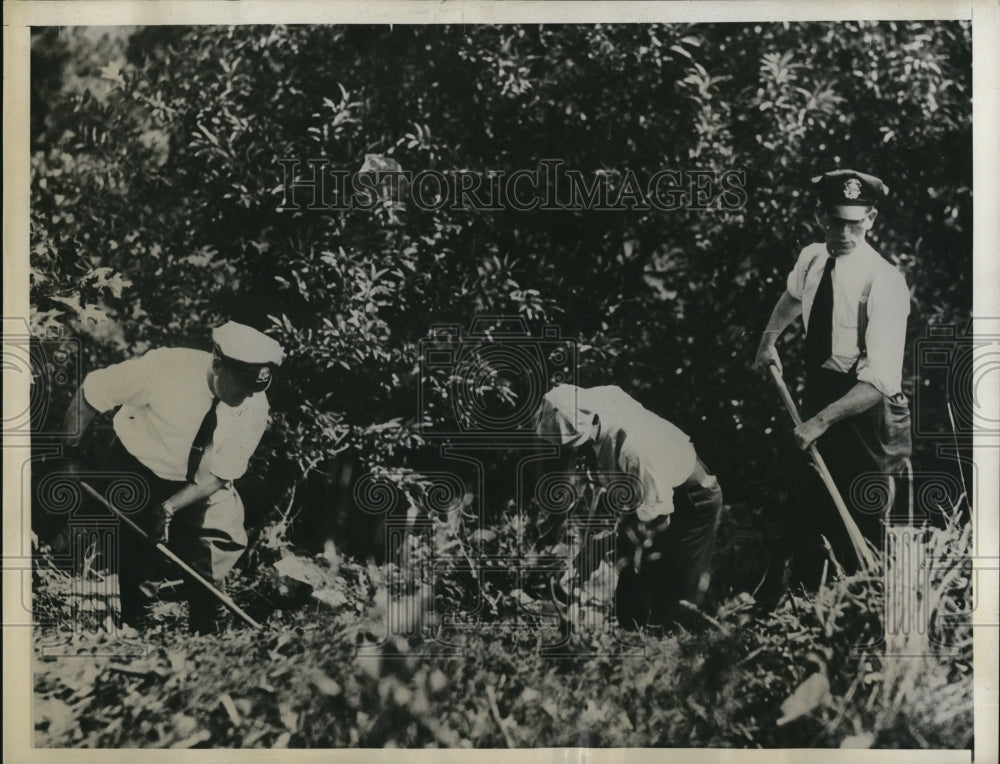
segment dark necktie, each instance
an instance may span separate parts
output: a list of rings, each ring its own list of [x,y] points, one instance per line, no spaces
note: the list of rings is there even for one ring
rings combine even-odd
[[[805,346],[805,356],[807,368],[812,369],[820,367],[830,358],[832,351],[833,297],[832,272],[836,261],[835,257],[829,257],[825,265],[823,273],[811,307]]]
[[[219,397],[213,397],[212,403],[201,424],[192,444],[189,456],[186,478],[189,483],[193,483],[202,459],[205,447],[211,440],[217,424],[217,415],[216,411],[219,401]]]

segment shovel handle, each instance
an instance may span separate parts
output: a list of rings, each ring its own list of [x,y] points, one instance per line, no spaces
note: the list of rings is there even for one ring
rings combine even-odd
[[[782,376],[773,360],[769,365],[769,372],[776,386],[786,408],[792,419],[795,426],[797,427],[802,424],[802,421],[795,404],[783,380]]]
[[[155,549],[174,563],[242,620],[253,628],[261,629],[262,625],[255,620],[244,611],[229,597],[200,574],[162,543],[155,543]],[[84,481],[80,481],[83,489],[148,542],[154,543],[146,532],[130,518]]]
[[[847,531],[855,553],[860,563],[870,569],[875,567],[877,563],[870,551],[861,532],[849,511],[815,443],[812,443],[807,449],[815,467],[830,496]],[[769,371],[786,408],[796,427],[802,424],[802,419],[776,365],[773,361],[769,365]]]

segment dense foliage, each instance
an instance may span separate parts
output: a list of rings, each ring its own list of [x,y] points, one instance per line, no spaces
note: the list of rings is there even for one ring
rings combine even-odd
[[[208,331],[249,295],[270,316],[289,356],[269,394],[274,421],[241,487],[255,541],[244,567],[258,578],[294,544],[303,552],[340,551],[381,561],[380,521],[419,522],[427,533],[408,539],[410,560],[442,562],[436,593],[448,606],[499,626],[500,638],[481,638],[439,687],[429,666],[388,691],[343,669],[335,656],[353,646],[354,632],[307,632],[204,658],[257,671],[267,655],[301,654],[339,715],[324,734],[303,732],[317,708],[286,697],[259,718],[269,679],[256,697],[231,694],[225,717],[255,716],[252,730],[209,724],[211,744],[502,744],[483,692],[494,692],[513,744],[574,744],[579,713],[588,714],[591,745],[840,744],[849,714],[781,738],[761,719],[713,717],[737,711],[717,701],[746,689],[735,675],[696,667],[793,651],[797,660],[757,671],[755,703],[774,705],[804,678],[801,657],[810,651],[828,663],[831,622],[813,623],[812,607],[792,598],[765,620],[730,621],[707,642],[670,637],[652,648],[668,652],[676,683],[624,676],[628,663],[597,661],[575,675],[536,657],[509,622],[525,599],[536,602],[550,582],[516,583],[508,558],[564,552],[524,485],[516,447],[476,451],[474,466],[439,447],[463,444],[461,414],[448,371],[421,367],[426,340],[443,324],[496,335],[513,315],[536,337],[552,326],[575,347],[575,370],[582,385],[615,383],[689,433],[723,485],[728,507],[720,539],[713,603],[729,607],[766,569],[768,511],[784,501],[792,441],[772,390],[749,370],[761,329],[800,247],[814,239],[809,177],[839,165],[884,177],[893,191],[871,234],[875,246],[904,272],[913,294],[905,386],[919,382],[915,465],[933,481],[955,469],[938,461],[937,445],[953,440],[945,400],[956,406],[960,437],[971,401],[967,374],[926,375],[914,367],[927,327],[965,327],[971,313],[971,30],[966,23],[863,23],[685,25],[157,27],[121,31],[37,29],[32,43],[31,322],[33,335],[67,351],[82,372],[161,346],[207,347]],[[371,167],[512,172],[554,159],[590,178],[602,173],[618,191],[628,171],[647,179],[659,170],[743,172],[746,203],[736,208],[613,211],[420,209],[405,187],[367,210],[288,210],[283,160],[324,160],[332,171]],[[195,700],[181,677],[167,706],[102,734],[103,720],[65,732],[91,744],[168,744],[163,713]],[[476,397],[493,415],[516,410],[530,395],[531,369],[476,368]],[[49,374],[35,429],[50,432],[61,417],[72,380]],[[407,698],[399,718],[373,720],[351,705],[363,694]],[[533,678],[483,683],[471,664],[514,660]],[[104,689],[164,680],[152,665],[147,675],[100,673]],[[800,342],[782,344],[788,380],[795,388]],[[853,677],[833,694],[847,704],[873,682]],[[387,474],[394,491],[365,494],[367,474]],[[961,505],[962,481],[953,480],[935,504]],[[908,732],[888,734],[881,744],[922,744]],[[963,727],[929,744],[966,745]],[[890,728],[894,720],[856,717],[865,730]],[[811,636],[793,649],[786,636],[798,623]],[[544,385],[557,370],[548,354],[539,360]],[[620,718],[617,707],[641,709],[656,718]],[[593,709],[566,706],[561,698],[592,698]],[[944,730],[917,715],[908,728]],[[208,721],[172,721],[195,734]],[[463,693],[484,703],[459,712]],[[603,681],[600,696],[582,688]]]
[[[336,442],[367,464],[401,464],[423,445],[413,425],[424,415],[439,424],[451,411],[434,386],[418,412],[418,344],[437,323],[468,327],[478,314],[522,315],[536,334],[548,322],[576,341],[582,383],[616,383],[693,435],[734,499],[757,500],[787,438],[770,391],[747,372],[759,333],[799,247],[813,238],[808,177],[836,165],[862,167],[887,179],[893,193],[873,232],[874,242],[906,272],[913,293],[912,336],[924,336],[927,324],[965,324],[971,312],[971,141],[969,28],[962,24],[854,24],[673,26],[149,28],[109,40],[51,28],[37,35],[32,203],[32,319],[38,333],[56,325],[85,338],[84,369],[162,345],[205,345],[208,330],[240,294],[268,294],[267,310],[287,315],[284,335],[291,357],[271,397],[278,419],[256,473],[272,502],[309,467],[327,462]],[[332,168],[359,170],[366,152],[393,157],[405,169],[517,170],[551,157],[582,173],[633,171],[646,179],[658,170],[744,170],[748,202],[738,211],[520,212],[423,211],[406,205],[351,212],[283,211],[283,159],[326,158]],[[922,416],[942,418],[945,389],[938,389]]]

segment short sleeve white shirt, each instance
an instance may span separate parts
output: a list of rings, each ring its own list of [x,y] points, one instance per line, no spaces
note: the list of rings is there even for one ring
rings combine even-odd
[[[673,498],[674,489],[686,481],[694,471],[697,457],[689,436],[670,422],[646,409],[616,386],[605,386],[580,390],[581,405],[597,413],[600,425],[600,431],[593,445],[596,453],[598,469],[605,473],[621,472],[637,477],[642,487],[642,498],[636,509],[638,518],[645,522],[674,511]]]
[[[907,319],[910,307],[910,294],[903,275],[891,264],[882,258],[866,241],[862,241],[851,253],[838,257],[832,274],[834,299],[833,316],[832,356],[823,366],[846,374],[859,359],[858,334],[860,310],[866,287],[871,284],[867,299],[866,356],[858,362],[857,375],[859,381],[868,382],[885,395],[891,396],[900,392]],[[829,255],[823,242],[804,247],[787,278],[786,288],[791,297],[801,301],[803,322],[807,328],[813,303]]]
[[[89,373],[82,384],[86,401],[100,413],[121,406],[113,421],[115,432],[125,448],[156,475],[166,480],[185,481],[191,446],[214,397],[208,382],[212,355],[204,351],[176,348],[150,350],[145,355]],[[212,439],[205,449],[198,474],[208,472],[223,480],[230,481],[242,477],[266,427],[269,409],[265,393],[256,393],[235,408],[220,402],[217,407],[217,423]]]

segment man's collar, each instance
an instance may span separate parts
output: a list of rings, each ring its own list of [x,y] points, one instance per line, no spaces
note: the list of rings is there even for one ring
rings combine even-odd
[[[849,253],[835,257],[830,254],[826,247],[825,243],[823,244],[824,252],[828,257],[832,257],[837,262],[844,262],[850,260],[864,259],[873,256],[879,257],[874,249],[868,244],[867,239],[862,239],[856,247]]]

